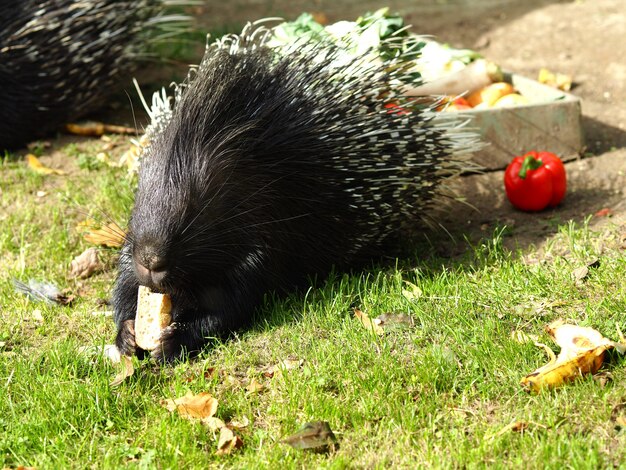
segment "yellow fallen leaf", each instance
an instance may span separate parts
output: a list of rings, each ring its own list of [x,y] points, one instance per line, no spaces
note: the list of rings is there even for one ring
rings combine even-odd
[[[175,399],[168,398],[161,401],[161,405],[172,412],[177,410],[181,417],[188,419],[197,419],[201,420],[213,417],[217,410],[218,400],[207,392],[202,392],[196,395],[189,391],[185,396]]]
[[[134,367],[132,363],[132,359],[127,356],[120,356],[121,369],[115,377],[110,384],[111,387],[116,387],[120,385],[127,378],[134,374]]]
[[[82,233],[83,238],[89,243],[100,246],[104,246],[114,248],[122,247],[126,237],[126,232],[118,225],[114,222],[104,225],[100,225],[93,220],[89,219],[79,223],[76,228],[78,232]]]
[[[42,164],[40,160],[33,154],[27,154],[26,159],[28,166],[34,171],[40,174],[48,175],[50,174],[63,175],[66,173],[61,170],[49,168]]]
[[[557,344],[562,348],[558,358],[546,345],[535,343],[545,349],[550,358],[550,362],[524,377],[521,381],[521,385],[527,390],[535,393],[540,391],[544,388],[553,388],[576,379],[585,374],[595,374],[602,365],[607,350],[615,348],[622,354],[626,348],[625,344],[611,341],[592,328],[566,324],[560,319],[548,325],[547,330]],[[623,337],[620,331],[620,337],[623,342]]]
[[[84,123],[68,123],[65,127],[66,131],[75,135],[99,137],[106,133],[113,134],[121,134],[136,135],[140,133],[138,129],[129,127],[107,124],[99,122],[86,122]]]
[[[241,447],[243,444],[242,440],[230,429],[225,426],[220,429],[220,434],[217,447],[216,454],[219,455],[225,455],[230,454],[234,450]]]
[[[133,139],[130,147],[122,156],[117,166],[123,167],[127,167],[129,173],[133,173],[137,171],[139,166],[139,161],[142,154],[149,144],[149,139],[145,134],[138,141]]]
[[[361,323],[365,328],[374,333],[378,335],[384,335],[384,330],[380,324],[380,320],[372,319],[366,314],[356,307],[354,310],[354,315]]]
[[[405,298],[410,301],[414,301],[420,298],[423,294],[422,290],[416,285],[408,281],[404,280],[403,279],[403,283],[407,285],[407,289],[402,289],[402,293]]]
[[[93,247],[86,250],[71,261],[69,276],[73,278],[77,277],[83,279],[90,277],[93,274],[103,269],[103,266],[98,257],[98,252],[96,248]]]

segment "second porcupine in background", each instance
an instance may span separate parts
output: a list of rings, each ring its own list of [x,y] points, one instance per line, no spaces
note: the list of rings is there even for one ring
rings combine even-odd
[[[158,94],[153,100],[150,142],[140,165],[138,187],[114,292],[114,318],[118,328],[116,343],[122,354],[144,353],[136,348],[133,329],[139,284],[171,296],[173,324],[163,331],[160,345],[152,354],[159,360],[170,361],[200,350],[208,339],[248,325],[266,293],[306,285],[308,276],[325,275],[333,268],[353,267],[384,253],[393,253],[400,231],[418,231],[443,180],[469,167],[467,157],[477,144],[472,133],[464,130],[449,113],[439,116],[430,110],[412,106],[402,95],[405,84],[415,80],[406,66],[407,53],[416,56],[416,50],[397,54],[382,64],[368,52],[347,61],[342,49],[330,43],[311,44],[300,42],[281,50],[268,48],[271,30],[249,27],[239,36],[229,36],[209,46],[202,62],[176,90],[174,102]],[[387,40],[386,46],[402,48],[405,40],[398,37]],[[390,101],[401,108],[384,108]]]
[[[164,15],[170,0],[3,0],[0,4],[0,150],[17,147],[53,132],[68,121],[79,118],[101,106],[105,98],[125,84],[130,84],[130,74],[137,64],[137,58],[146,53],[147,41],[157,35],[161,25],[167,24],[170,30],[185,23],[187,18],[177,15]]]

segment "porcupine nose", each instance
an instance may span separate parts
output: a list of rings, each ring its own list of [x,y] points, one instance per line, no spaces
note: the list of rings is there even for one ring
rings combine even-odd
[[[159,290],[163,287],[163,283],[167,275],[167,263],[165,257],[159,253],[159,250],[150,245],[143,245],[140,249],[135,251],[133,258],[136,273],[140,284],[144,285],[153,289]]]

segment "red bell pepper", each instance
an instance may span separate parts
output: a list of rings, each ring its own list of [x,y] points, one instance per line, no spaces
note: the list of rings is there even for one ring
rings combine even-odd
[[[559,204],[566,192],[566,174],[564,166],[560,159],[555,154],[548,152],[531,151],[524,155],[515,157],[505,170],[504,181],[507,197],[515,208],[525,211],[540,211],[548,207],[553,207]]]

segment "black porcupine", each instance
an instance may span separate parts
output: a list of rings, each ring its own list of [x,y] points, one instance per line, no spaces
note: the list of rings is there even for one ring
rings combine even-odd
[[[114,318],[118,328],[116,343],[122,354],[138,353],[133,336],[138,284],[171,295],[173,324],[162,332],[160,348],[152,353],[157,359],[170,362],[184,355],[198,352],[210,337],[233,331],[249,323],[266,292],[286,290],[303,284],[309,276],[328,274],[332,267],[352,266],[382,254],[401,229],[418,228],[441,180],[467,167],[466,157],[474,146],[473,134],[460,128],[450,115],[436,117],[432,111],[391,112],[383,107],[387,100],[404,105],[400,82],[409,79],[401,54],[383,64],[369,54],[347,61],[341,50],[331,44],[297,44],[281,53],[267,47],[268,30],[248,28],[239,36],[229,36],[209,47],[201,64],[177,90],[173,107],[165,97],[153,97],[151,141],[142,159],[135,202],[119,264],[119,274],[114,291]]]
[[[143,54],[147,38],[165,23],[172,27],[185,21],[181,15],[164,15],[168,0],[3,0],[0,5],[0,149],[14,148],[52,132],[68,121],[78,118],[96,109],[118,84],[125,80],[136,64],[137,55]]]

